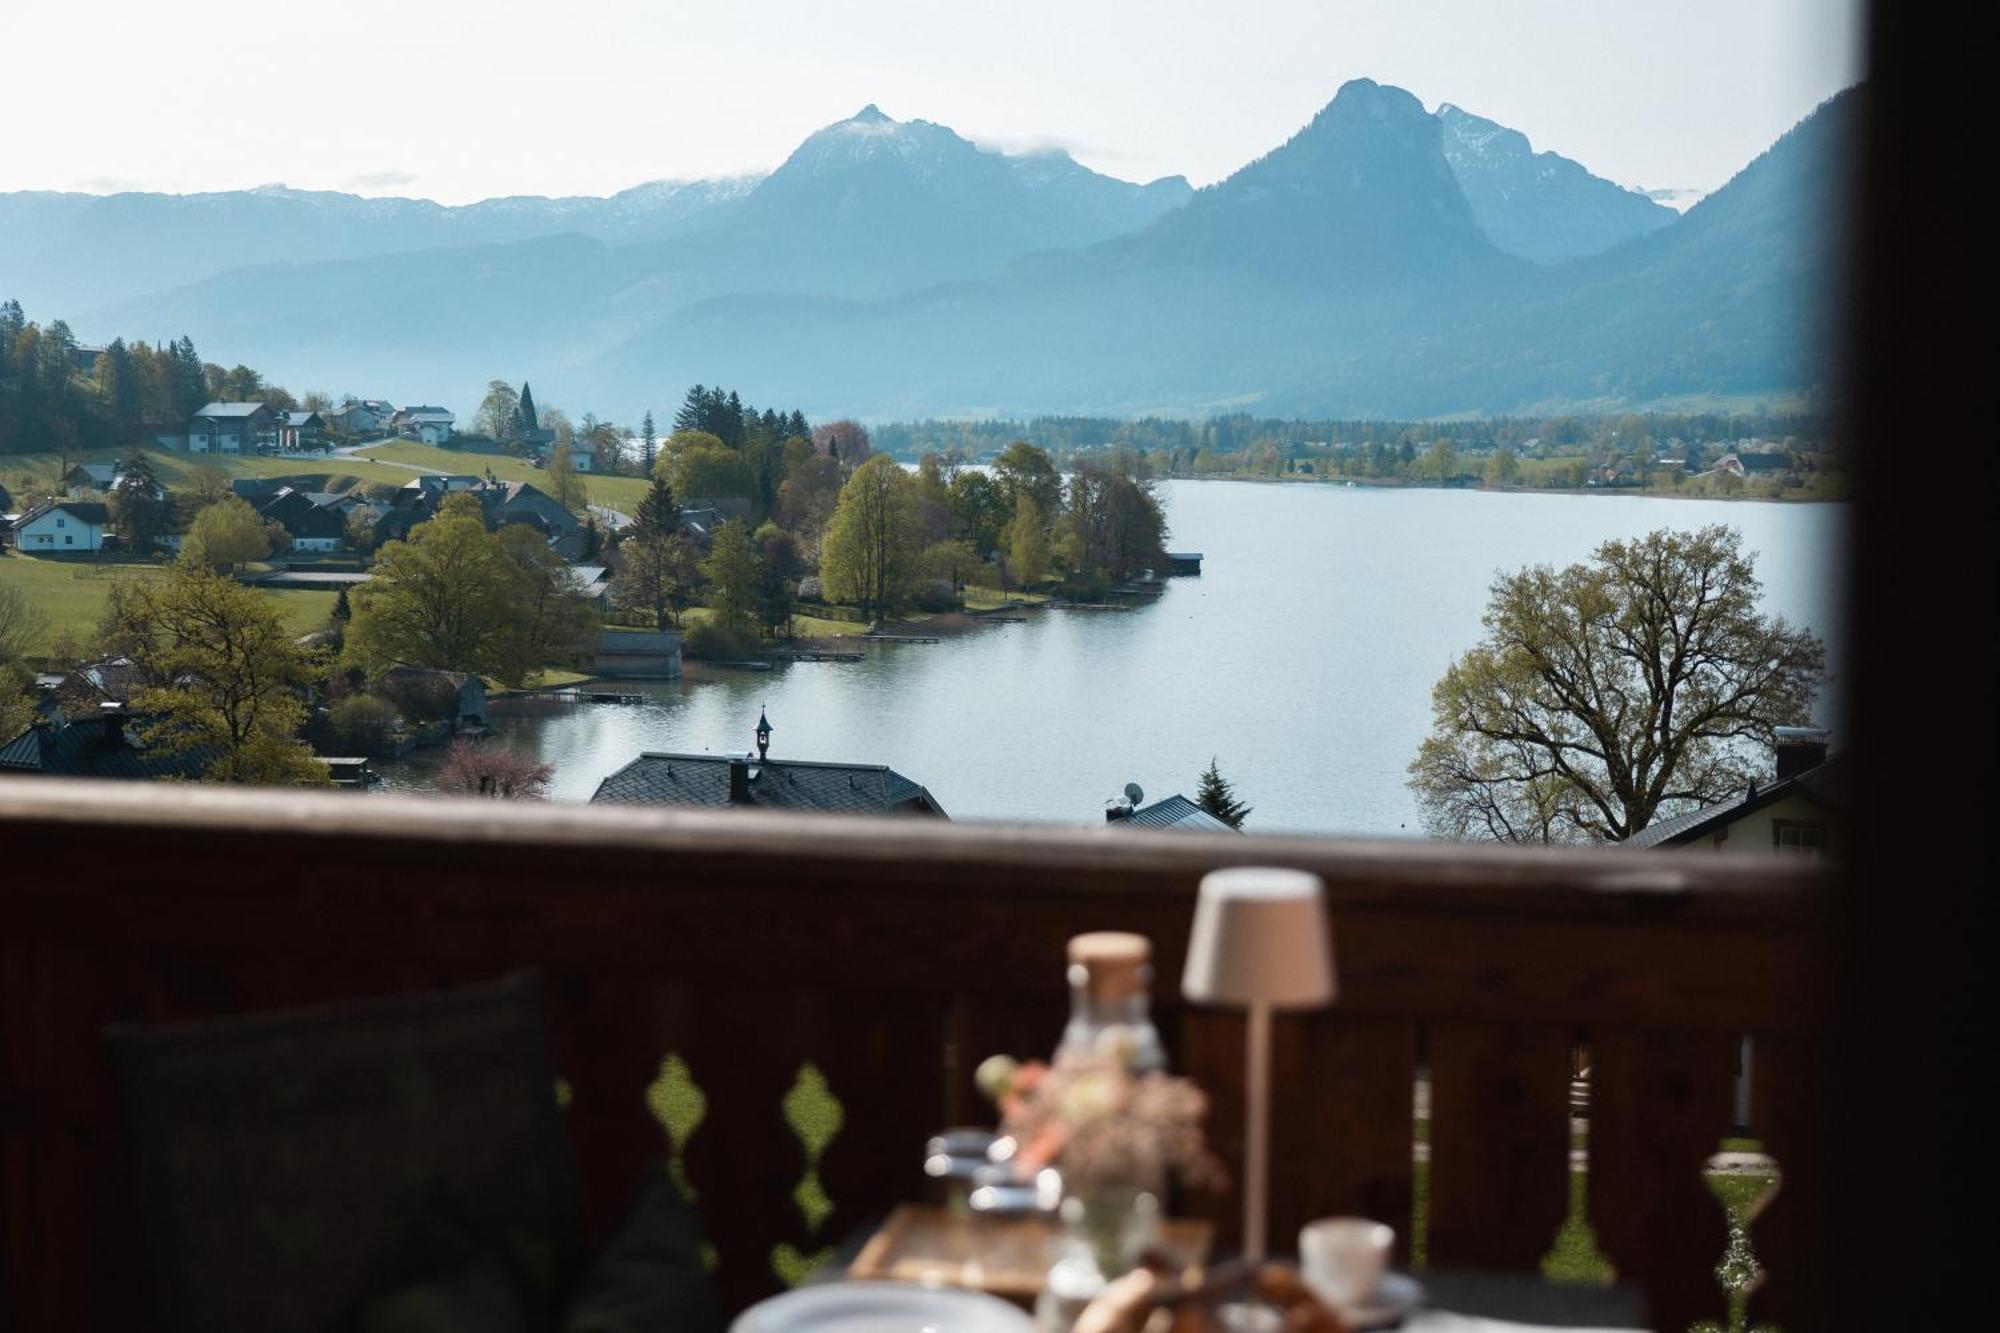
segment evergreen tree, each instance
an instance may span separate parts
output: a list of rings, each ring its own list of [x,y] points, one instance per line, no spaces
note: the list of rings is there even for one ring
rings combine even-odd
[[[705,386],[696,383],[687,393],[674,418],[674,433],[708,430],[706,423],[708,395]]]
[[[1201,809],[1233,828],[1240,829],[1252,810],[1236,797],[1231,784],[1219,772],[1216,761],[1213,756],[1210,765],[1200,776],[1197,803]]]
[[[330,614],[330,618],[334,621],[344,624],[352,619],[352,612],[347,589],[343,587],[338,590],[335,604]]]
[[[522,434],[539,430],[539,417],[529,384],[524,381],[518,400],[516,410]]]
[[[133,548],[142,551],[149,549],[156,538],[165,531],[172,518],[172,506],[144,454],[136,454],[123,465],[123,472],[108,498],[111,515],[120,536]]]
[[[642,475],[651,476],[657,459],[658,441],[653,415],[649,408],[643,417],[641,431],[641,461],[644,469]]]
[[[112,341],[99,359],[98,370],[99,391],[112,426],[121,443],[140,427],[143,417],[142,387],[133,354],[121,337]]]
[[[664,536],[679,529],[679,509],[671,488],[664,478],[655,477],[649,491],[636,510],[632,527],[633,536],[645,538]]]
[[[721,404],[721,424],[726,428],[716,431],[731,448],[740,448],[745,440],[744,407],[737,393],[732,390],[727,396],[726,404]]]

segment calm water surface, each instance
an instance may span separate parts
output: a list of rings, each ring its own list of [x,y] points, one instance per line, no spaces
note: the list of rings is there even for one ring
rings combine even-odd
[[[1205,553],[1202,577],[1174,580],[1158,603],[1126,613],[1048,611],[927,646],[874,646],[861,664],[802,664],[699,681],[647,683],[645,705],[573,707],[555,716],[498,720],[501,735],[556,765],[554,797],[586,801],[601,779],[645,749],[724,753],[749,749],[760,705],[770,710],[774,756],[888,764],[927,786],[954,817],[1100,822],[1103,802],[1134,780],[1152,797],[1193,790],[1212,755],[1253,809],[1249,829],[1379,834],[1420,834],[1404,771],[1429,727],[1429,688],[1454,657],[1476,642],[1492,575],[1528,564],[1581,561],[1602,539],[1723,522],[1738,527],[1757,556],[1766,609],[1814,628],[1837,650],[1844,506],[1191,481],[1162,483],[1173,548]],[[393,767],[384,788],[423,786],[425,762]],[[1831,722],[1840,687],[1835,678],[1822,700],[1820,721]]]

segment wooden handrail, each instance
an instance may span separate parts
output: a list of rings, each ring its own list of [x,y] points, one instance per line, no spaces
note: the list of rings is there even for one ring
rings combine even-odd
[[[1227,1155],[1240,1138],[1241,1029],[1235,1016],[1184,1009],[1175,986],[1198,878],[1214,866],[1254,862],[1310,868],[1328,882],[1342,995],[1333,1012],[1281,1023],[1274,1236],[1321,1211],[1366,1210],[1407,1223],[1411,1183],[1409,1080],[1427,1041],[1434,1070],[1433,1252],[1455,1263],[1517,1265],[1546,1248],[1543,1226],[1567,1196],[1566,1050],[1587,1033],[1619,1051],[1669,1050],[1678,1064],[1624,1055],[1604,1112],[1612,1143],[1643,1143],[1667,1124],[1689,1145],[1707,1133],[1720,1066],[1739,1033],[1810,1034],[1820,991],[1822,870],[1703,854],[1521,849],[716,812],[677,812],[157,785],[0,780],[0,985],[0,1086],[9,1186],[3,1278],[38,1275],[14,1313],[27,1326],[134,1317],[133,1295],[102,1243],[103,1213],[120,1195],[115,1116],[94,1035],[103,1022],[201,1017],[436,985],[537,965],[552,977],[552,1022],[576,1099],[571,1115],[596,1223],[609,1224],[639,1163],[665,1146],[642,1095],[665,1053],[683,1054],[717,1112],[690,1158],[732,1298],[749,1299],[776,1280],[760,1256],[780,1237],[804,1251],[807,1235],[769,1158],[794,1153],[770,1109],[809,1062],[849,1108],[825,1175],[848,1219],[915,1191],[915,1149],[929,1129],[981,1112],[968,1073],[983,1054],[1046,1050],[1061,1023],[1063,941],[1084,928],[1135,928],[1156,942],[1156,1006],[1177,1060],[1215,1094],[1215,1135]],[[1649,1270],[1641,1231],[1625,1230],[1614,1258],[1673,1310],[1702,1310],[1710,1275]],[[1658,1199],[1656,1223],[1701,1204],[1629,1150],[1620,1187]],[[1190,1201],[1226,1224],[1230,1201]]]

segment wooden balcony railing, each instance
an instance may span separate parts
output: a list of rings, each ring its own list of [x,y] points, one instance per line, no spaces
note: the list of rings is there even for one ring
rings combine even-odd
[[[1175,992],[1197,880],[1209,867],[1251,861],[1308,867],[1329,884],[1343,996],[1332,1011],[1279,1024],[1273,1237],[1324,1213],[1365,1212],[1411,1230],[1414,1074],[1429,1070],[1427,1260],[1437,1266],[1534,1269],[1567,1213],[1571,1178],[1570,1055],[1582,1040],[1593,1054],[1588,1215],[1621,1279],[1643,1285],[1662,1330],[1723,1313],[1714,1271],[1726,1224],[1699,1171],[1728,1127],[1739,1035],[1756,1035],[1756,1126],[1787,1178],[1754,1234],[1768,1277],[1752,1308],[1759,1319],[1811,1327],[1815,1017],[1821,1010],[1823,873],[1808,866],[1697,855],[1527,851],[1439,846],[507,805],[129,785],[12,782],[0,787],[0,1133],[4,1133],[4,1315],[22,1329],[145,1326],[142,1270],[101,1033],[105,1023],[215,1016],[485,979],[522,966],[542,967],[592,1225],[609,1227],[644,1162],[679,1150],[733,1305],[770,1291],[846,1230],[918,1191],[922,1139],[940,1126],[985,1118],[969,1074],[985,1054],[1047,1052],[1064,1020],[1063,942],[1078,930],[1122,927],[1150,935],[1157,949],[1156,1011],[1177,1063],[1213,1092],[1218,1146],[1241,1153],[1241,1019],[1182,1007]],[[1233,1199],[1183,1200],[1231,1233]],[[832,1212],[793,1197],[811,1166]]]

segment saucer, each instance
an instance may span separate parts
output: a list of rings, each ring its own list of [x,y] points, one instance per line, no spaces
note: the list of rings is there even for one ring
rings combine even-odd
[[[1421,1307],[1425,1294],[1422,1285],[1409,1275],[1395,1272],[1384,1272],[1366,1304],[1338,1309],[1334,1312],[1353,1330],[1369,1330],[1398,1325]]]

